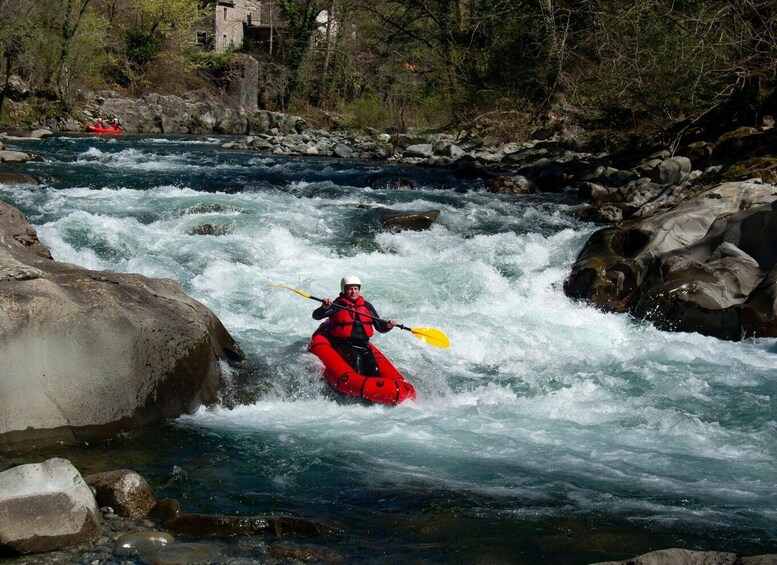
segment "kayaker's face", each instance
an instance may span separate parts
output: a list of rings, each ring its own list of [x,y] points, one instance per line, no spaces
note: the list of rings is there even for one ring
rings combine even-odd
[[[344,289],[344,293],[345,297],[352,301],[354,301],[359,297],[360,293],[360,285],[347,285]]]

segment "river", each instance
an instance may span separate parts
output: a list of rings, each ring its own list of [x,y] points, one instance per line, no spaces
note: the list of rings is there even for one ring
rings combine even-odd
[[[7,148],[35,152],[46,160],[13,167],[43,180],[40,186],[0,185],[0,198],[22,209],[56,259],[90,268],[171,278],[215,312],[248,355],[243,369],[229,369],[221,404],[177,419],[161,429],[132,432],[110,441],[40,450],[39,456],[67,456],[85,472],[129,466],[145,476],[161,496],[179,498],[185,511],[248,515],[279,513],[326,521],[341,528],[332,538],[300,541],[329,547],[353,563],[591,563],[672,547],[757,554],[775,552],[777,541],[777,386],[774,339],[757,339],[734,343],[694,334],[661,332],[626,315],[607,314],[565,297],[561,287],[577,254],[596,226],[577,220],[572,213],[583,204],[571,194],[521,196],[488,194],[479,181],[456,178],[451,171],[372,162],[274,156],[219,147],[225,138],[145,136],[114,138],[60,136],[33,142],[6,142]],[[363,293],[383,316],[410,326],[436,327],[450,336],[450,349],[434,348],[398,329],[373,340],[417,388],[418,400],[393,407],[362,404],[337,396],[322,379],[320,363],[305,347],[317,323],[310,316],[317,303],[268,284],[283,283],[321,297],[336,295],[343,274],[360,275]],[[440,209],[438,221],[427,231],[389,232],[380,221],[385,212]]]

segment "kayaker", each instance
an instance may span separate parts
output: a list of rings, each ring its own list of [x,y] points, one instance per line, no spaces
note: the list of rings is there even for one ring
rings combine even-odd
[[[356,275],[347,275],[340,280],[341,292],[336,299],[324,298],[321,306],[313,311],[312,317],[317,320],[328,318],[316,331],[325,333],[331,344],[349,365],[358,373],[365,376],[379,376],[377,363],[368,343],[375,330],[381,333],[388,332],[398,324],[394,319],[386,321],[367,317],[380,318],[374,307],[361,296],[361,281]]]

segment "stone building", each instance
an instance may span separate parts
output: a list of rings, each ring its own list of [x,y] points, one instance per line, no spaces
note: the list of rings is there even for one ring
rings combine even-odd
[[[198,42],[207,46],[218,52],[241,47],[245,38],[271,52],[276,48],[275,44],[279,35],[286,27],[286,20],[281,11],[271,0],[217,0],[213,3],[215,10],[215,17],[212,37],[202,36],[198,37]]]

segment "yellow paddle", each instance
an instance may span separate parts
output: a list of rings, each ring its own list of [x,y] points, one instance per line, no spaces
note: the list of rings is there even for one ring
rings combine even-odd
[[[447,335],[440,330],[435,328],[419,327],[411,328],[398,323],[396,327],[409,331],[417,338],[431,345],[442,348],[448,348],[450,345]],[[318,301],[323,303],[323,299],[315,297],[308,293],[286,285],[278,284],[269,284],[268,287],[284,288],[292,291],[306,298]],[[359,312],[359,314],[381,322],[386,323],[386,320]],[[354,310],[332,303],[333,307],[350,311],[355,312]]]

